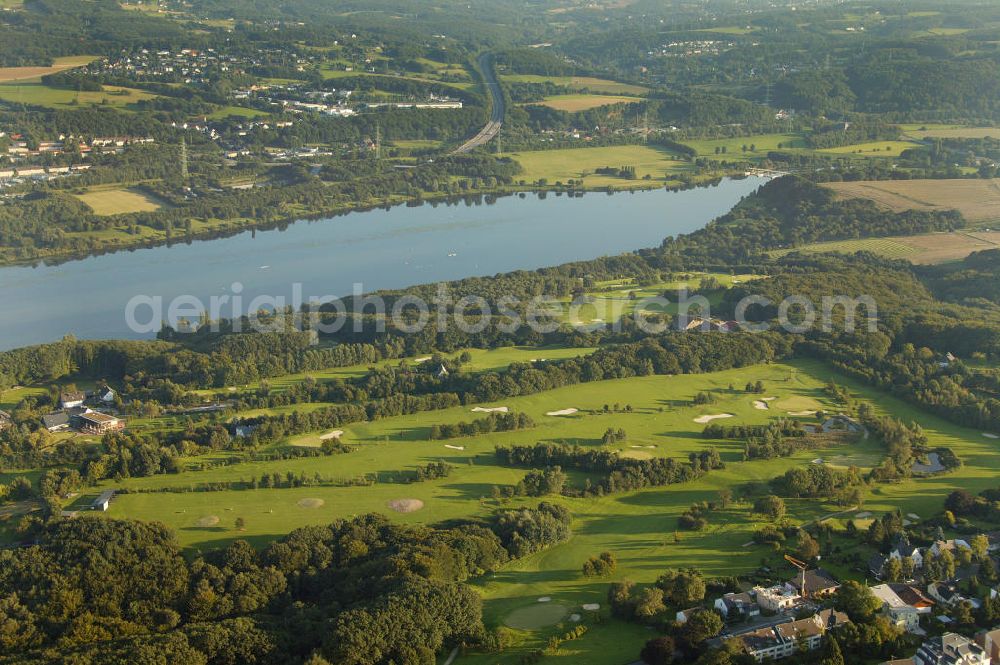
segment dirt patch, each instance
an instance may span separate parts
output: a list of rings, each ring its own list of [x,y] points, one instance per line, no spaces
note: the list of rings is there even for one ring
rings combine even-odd
[[[724,414],[705,415],[694,418],[693,421],[698,424],[705,424],[717,419],[724,419],[734,417],[733,414],[723,413]]]
[[[418,511],[424,507],[424,501],[417,499],[395,499],[389,501],[387,505],[393,510],[399,513],[410,513]]]
[[[297,502],[297,506],[301,508],[316,509],[320,508],[325,504],[324,500],[317,498],[303,498]]]
[[[196,526],[202,528],[212,527],[217,525],[220,523],[220,519],[218,516],[210,515],[199,518],[195,523]]]

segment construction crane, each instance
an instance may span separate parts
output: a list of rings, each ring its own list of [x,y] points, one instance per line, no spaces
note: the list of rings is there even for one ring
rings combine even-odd
[[[805,575],[808,568],[808,564],[786,554],[783,558],[801,571],[801,582],[800,593],[803,598],[807,598],[806,579]]]

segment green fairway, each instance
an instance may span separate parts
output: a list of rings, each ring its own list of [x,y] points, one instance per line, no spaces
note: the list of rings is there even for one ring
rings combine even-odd
[[[517,178],[532,183],[543,179],[550,183],[572,179],[582,179],[586,187],[614,186],[624,188],[631,186],[642,186],[647,175],[654,181],[668,180],[671,176],[685,171],[689,166],[685,163],[675,159],[665,150],[651,146],[630,145],[606,147],[561,149],[513,153],[509,155],[520,163],[524,171]],[[594,174],[596,169],[604,167],[618,168],[624,166],[635,166],[637,180],[629,180],[619,177]]]

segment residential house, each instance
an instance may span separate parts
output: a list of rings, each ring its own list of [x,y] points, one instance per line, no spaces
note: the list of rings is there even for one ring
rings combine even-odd
[[[971,548],[967,541],[960,539],[951,539],[953,540],[937,541],[928,549],[935,557],[940,556],[943,551],[948,551],[955,555],[957,549],[961,548],[970,549]]]
[[[797,575],[786,583],[786,587],[804,597],[815,598],[822,598],[831,596],[840,586],[839,582],[828,572],[821,568],[813,569],[804,573],[805,591],[802,590],[803,576]]]
[[[83,406],[85,395],[83,392],[75,391],[61,393],[60,398],[59,405],[61,409],[69,409]]]
[[[915,665],[990,665],[990,659],[986,650],[969,639],[954,633],[945,633],[944,635],[932,638],[924,642],[915,655],[913,661]]]
[[[728,621],[735,621],[755,617],[760,615],[760,607],[753,599],[749,593],[744,592],[742,593],[728,593],[714,601],[714,608]]]
[[[704,611],[708,611],[701,607],[695,607],[678,611],[675,615],[675,621],[682,624],[687,622],[694,614]]]
[[[930,598],[946,607],[950,607],[967,600],[958,590],[955,585],[943,582],[936,582],[928,585],[927,590],[927,594]]]
[[[105,387],[98,392],[98,397],[102,402],[107,403],[113,403],[115,400],[116,394],[114,390],[109,387]]]
[[[886,616],[898,627],[908,632],[922,634],[919,622],[920,616],[929,613],[934,603],[914,588],[903,584],[881,584],[871,588],[872,594],[882,602],[882,613]],[[912,605],[899,595],[905,589],[914,593],[907,593],[908,598],[913,599],[917,593],[924,601],[918,601],[919,607]]]

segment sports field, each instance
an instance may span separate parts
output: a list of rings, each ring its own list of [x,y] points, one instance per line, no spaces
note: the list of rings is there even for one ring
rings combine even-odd
[[[825,184],[844,198],[867,198],[886,208],[896,211],[915,209],[935,210],[958,209],[968,221],[979,223],[1000,219],[1000,179],[952,179],[948,180],[905,180],[842,182]]]
[[[675,174],[682,172],[687,168],[687,164],[675,159],[665,150],[651,146],[630,145],[589,148],[577,148],[511,153],[511,157],[520,163],[525,171],[516,177],[530,183],[545,179],[550,183],[572,179],[583,179],[585,186],[598,187],[609,185],[620,187],[643,184],[642,178],[648,174],[652,180],[664,180]],[[627,180],[620,177],[597,175],[593,172],[605,166],[615,168],[623,166],[635,166],[637,180]]]
[[[37,66],[13,67],[0,67],[0,83],[15,81],[37,80],[46,75],[83,66],[94,60],[96,56],[66,56],[53,59],[53,65],[45,67]]]
[[[537,103],[560,111],[575,112],[616,104],[638,103],[643,100],[640,98],[615,95],[573,94],[547,96],[542,102]]]
[[[139,212],[152,212],[160,209],[162,205],[160,201],[148,194],[136,189],[113,186],[111,187],[93,187],[83,194],[76,195],[77,198],[89,206],[95,214],[102,216]]]
[[[503,81],[529,83],[543,83],[548,82],[577,91],[615,95],[644,95],[648,89],[644,87],[601,78],[574,76],[550,76],[523,74],[505,74],[500,77]]]

